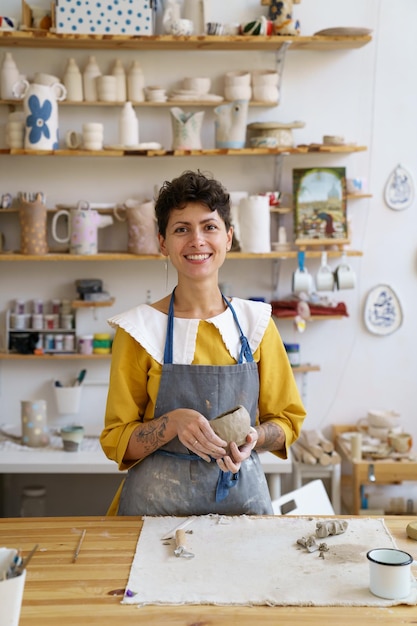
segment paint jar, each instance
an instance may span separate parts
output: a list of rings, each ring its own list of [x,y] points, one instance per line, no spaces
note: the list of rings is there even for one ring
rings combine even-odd
[[[110,354],[111,350],[111,338],[110,334],[106,333],[102,333],[98,334],[94,334],[93,341],[93,354]]]
[[[63,348],[65,352],[73,352],[75,349],[75,339],[74,335],[70,334],[65,334],[64,337],[64,344]]]
[[[21,509],[20,513],[21,517],[45,517],[46,513],[46,488],[42,486],[28,486],[23,488],[21,499]]]
[[[78,352],[82,354],[88,355],[93,354],[93,336],[92,334],[90,335],[83,335],[79,336],[78,341]]]
[[[290,344],[284,343],[284,346],[288,356],[290,363],[292,367],[297,367],[301,365],[300,349],[300,345],[298,344],[292,343]]]

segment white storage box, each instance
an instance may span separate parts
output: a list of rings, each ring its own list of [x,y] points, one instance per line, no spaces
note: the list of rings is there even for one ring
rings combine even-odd
[[[81,2],[77,0],[56,0],[55,20],[57,33],[88,34],[128,35],[147,36],[153,35],[152,0],[85,0]]]

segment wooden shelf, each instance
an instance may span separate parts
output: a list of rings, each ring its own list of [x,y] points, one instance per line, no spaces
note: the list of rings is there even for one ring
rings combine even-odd
[[[320,371],[320,367],[321,366],[317,365],[303,364],[305,365],[296,366],[292,367],[293,372],[296,373],[304,373],[316,371]]]
[[[171,99],[164,102],[154,102],[148,101],[136,102],[132,102],[133,107],[164,108],[175,106],[180,107],[215,107],[230,102],[225,99],[221,101],[207,100],[179,100]],[[104,102],[100,101],[92,102],[83,101],[79,102],[65,100],[57,103],[59,107],[112,107],[123,106],[126,102]],[[249,100],[249,107],[253,107],[274,108],[278,106],[279,102]],[[22,106],[22,100],[12,99],[7,100],[0,100],[0,105],[13,107]]]
[[[31,261],[44,262],[57,261],[74,262],[87,261],[91,262],[114,261],[165,261],[166,257],[162,255],[138,255],[122,252],[103,252],[92,255],[72,255],[68,253],[52,253],[43,256],[31,255],[23,255],[19,253],[8,252],[0,253],[0,262],[24,262]],[[297,258],[299,250],[296,249],[282,252],[256,253],[229,252],[225,260],[257,260],[262,259],[271,260],[280,259]],[[326,250],[328,258],[333,257],[338,258],[344,253],[352,257],[359,257],[363,255],[362,251],[350,250]],[[321,258],[322,250],[309,250],[305,252],[306,258]]]
[[[238,36],[180,36],[162,35],[133,37],[117,35],[90,35],[62,34],[45,31],[0,31],[0,46],[98,50],[104,49],[162,50],[169,51],[180,50],[223,51],[260,50],[279,51],[286,43],[290,50],[328,50],[353,49],[363,47],[373,39],[370,35],[360,36]]]
[[[93,308],[110,307],[115,303],[115,298],[111,298],[105,301],[97,301],[79,300],[75,300],[71,302],[71,306],[73,309],[84,308]]]
[[[14,361],[19,360],[78,360],[106,360],[110,358],[112,354],[98,354],[86,355],[79,353],[67,353],[53,354],[49,353],[41,355],[28,354],[6,353],[0,352],[0,360],[10,360]]]
[[[92,151],[75,149],[43,150],[8,149],[0,149],[0,154],[15,156],[74,157],[132,157],[136,156],[143,157],[179,157],[190,156],[194,157],[229,156],[244,156],[291,155],[293,154],[298,155],[322,152],[325,153],[353,153],[367,150],[366,146],[358,146],[354,145],[344,146],[333,146],[330,151],[327,146],[318,147],[318,144],[312,144],[313,148],[307,145],[290,147],[262,148],[220,149],[216,148],[199,150],[167,150],[163,149],[155,150],[138,150],[106,149],[98,151]]]

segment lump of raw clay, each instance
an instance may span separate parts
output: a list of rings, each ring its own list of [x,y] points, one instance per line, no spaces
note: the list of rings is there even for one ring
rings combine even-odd
[[[345,520],[324,520],[316,523],[316,536],[319,538],[324,538],[328,536],[333,535],[343,534],[346,530],[348,526],[348,522]]]
[[[244,406],[240,405],[230,411],[221,415],[210,421],[211,426],[217,435],[229,444],[233,441],[239,446],[243,445],[246,441],[246,437],[250,430],[251,425],[249,413]]]

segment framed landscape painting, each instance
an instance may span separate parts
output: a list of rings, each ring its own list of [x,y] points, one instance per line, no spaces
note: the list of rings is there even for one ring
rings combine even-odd
[[[333,245],[349,243],[347,219],[346,184],[346,169],[342,167],[338,168],[321,168],[293,169],[294,224],[295,241],[296,245]]]

